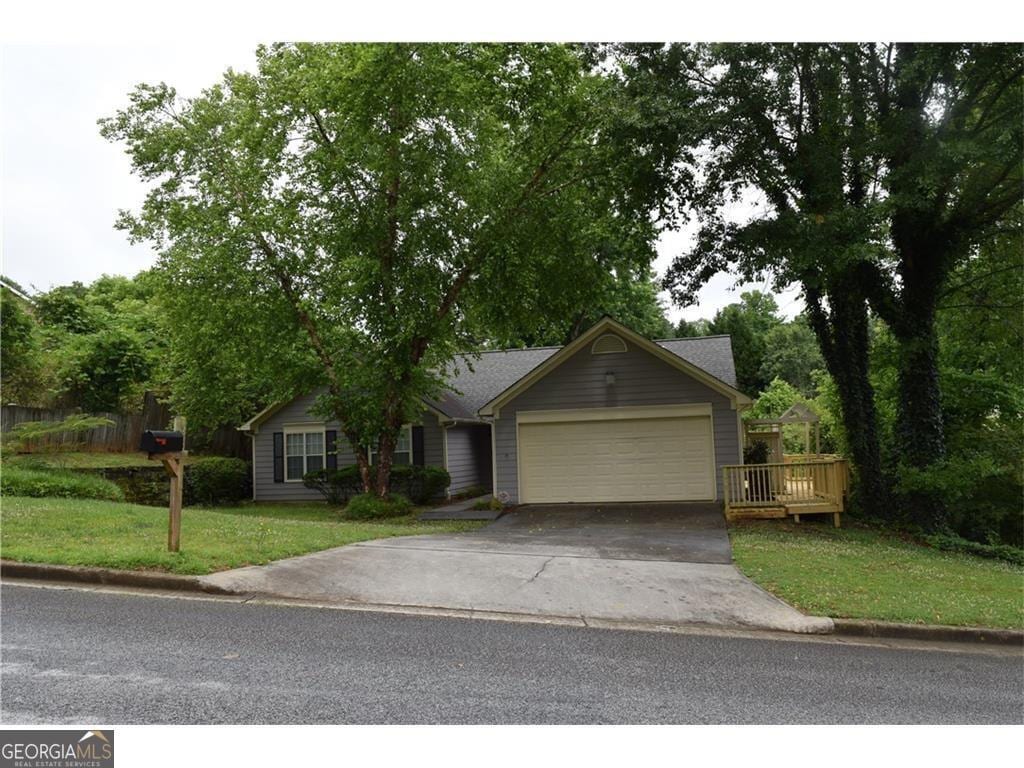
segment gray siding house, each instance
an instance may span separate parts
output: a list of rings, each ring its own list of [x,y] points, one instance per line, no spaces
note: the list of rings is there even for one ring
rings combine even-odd
[[[395,462],[444,466],[451,475],[450,495],[476,485],[484,487],[507,504],[700,500],[721,500],[721,466],[741,463],[740,413],[752,401],[736,388],[731,342],[727,335],[651,342],[607,317],[567,346],[485,352],[459,360],[449,380],[451,388],[436,400],[426,400],[420,417],[402,430]],[[308,413],[318,392],[270,407],[239,428],[252,436],[255,501],[318,500],[319,494],[302,486],[302,475],[317,468],[355,463],[337,423],[319,421]]]

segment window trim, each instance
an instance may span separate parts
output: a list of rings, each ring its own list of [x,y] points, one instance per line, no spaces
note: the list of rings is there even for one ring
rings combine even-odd
[[[409,457],[408,465],[412,465],[414,460],[414,454],[412,434],[412,430],[415,425],[412,423],[406,423],[400,428],[400,432],[408,432],[408,441],[409,447],[408,451],[401,451],[401,453],[408,453]],[[373,445],[367,445],[367,460],[369,465],[373,467],[373,459],[375,452]],[[393,451],[393,459],[395,453],[399,453],[399,451]],[[392,463],[394,464],[394,459]]]
[[[326,467],[326,425],[320,421],[311,423],[286,425],[283,428],[283,445],[284,483],[302,483],[303,477],[308,471],[308,454],[306,450],[307,442],[305,438],[305,434],[321,434],[322,452],[314,455],[320,455],[322,459],[322,467]],[[289,478],[288,473],[288,438],[289,434],[303,434],[303,474],[298,478]]]

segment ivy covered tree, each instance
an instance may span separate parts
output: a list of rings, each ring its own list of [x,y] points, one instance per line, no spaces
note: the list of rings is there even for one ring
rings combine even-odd
[[[892,514],[882,470],[874,392],[869,373],[869,304],[891,326],[900,348],[900,461],[920,472],[942,459],[945,450],[937,376],[935,304],[952,270],[997,228],[1020,199],[1022,130],[1021,47],[1015,45],[739,44],[735,45],[620,46],[625,76],[662,95],[652,109],[652,131],[681,163],[694,188],[685,200],[701,220],[696,248],[675,260],[666,280],[677,300],[685,304],[714,273],[732,269],[748,279],[768,275],[779,288],[796,282],[802,287],[810,324],[840,399],[846,436],[856,466],[860,507],[877,518]],[[943,529],[947,520],[939,492],[904,495],[903,513],[925,529]],[[730,203],[752,193],[759,203],[750,220],[738,222],[725,215]],[[674,122],[678,130],[674,135],[664,127]]]
[[[324,385],[318,411],[339,421],[352,448],[375,443],[378,465],[370,468],[363,450],[354,450],[365,489],[388,494],[391,459],[400,427],[418,411],[421,397],[437,391],[455,354],[492,334],[500,337],[563,308],[551,297],[573,292],[575,306],[585,306],[586,291],[599,295],[611,273],[644,273],[653,257],[654,226],[648,213],[653,194],[634,182],[649,160],[604,138],[609,131],[628,122],[620,113],[630,103],[616,97],[616,83],[593,72],[584,50],[558,45],[376,44],[303,44],[260,47],[255,73],[230,72],[196,98],[183,100],[168,85],[139,86],[127,107],[102,123],[104,137],[125,144],[137,174],[152,185],[142,209],[120,220],[134,239],[152,241],[161,250],[162,300],[174,336],[172,357],[184,373],[172,386],[177,402],[204,397],[283,398]]]

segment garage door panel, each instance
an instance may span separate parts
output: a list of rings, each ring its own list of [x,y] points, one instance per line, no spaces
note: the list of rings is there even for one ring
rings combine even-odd
[[[692,417],[525,423],[519,425],[520,484],[523,502],[699,500],[714,498],[713,458],[710,417]]]

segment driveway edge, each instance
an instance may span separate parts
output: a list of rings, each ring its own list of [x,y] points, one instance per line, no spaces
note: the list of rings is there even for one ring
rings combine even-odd
[[[1024,646],[1024,631],[994,628],[939,625],[924,625],[849,619],[833,618],[834,634],[847,636],[908,639],[939,642],[973,643],[1006,646]]]
[[[61,565],[0,560],[0,577],[120,586],[238,596],[249,592],[226,588],[207,582],[200,577],[157,572],[131,571],[101,567]],[[973,643],[994,646],[1013,646],[1024,647],[1024,631],[994,628],[911,624],[852,619],[832,618],[833,631],[801,632],[788,631],[794,634],[833,634],[839,636],[903,639],[938,642]],[[593,627],[636,626],[637,622],[618,621],[548,616],[541,614],[522,614],[542,621],[561,618],[576,620]],[[374,610],[374,605],[353,603]],[[267,594],[260,596],[273,598],[279,596]],[[467,611],[468,614],[489,612]],[[749,627],[750,631],[765,631]]]
[[[238,594],[233,591],[202,581],[199,577],[159,572],[135,571],[98,567],[61,565],[0,560],[0,577],[21,578],[29,579],[124,586],[181,591],[186,591],[225,595]]]

